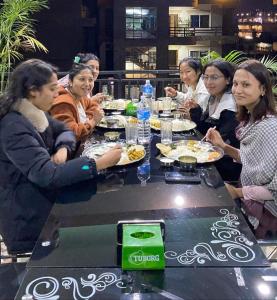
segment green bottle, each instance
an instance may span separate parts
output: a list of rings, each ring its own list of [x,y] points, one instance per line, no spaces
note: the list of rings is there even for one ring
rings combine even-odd
[[[131,116],[136,117],[137,108],[135,104],[132,101],[128,103],[126,109],[126,114],[127,116]]]

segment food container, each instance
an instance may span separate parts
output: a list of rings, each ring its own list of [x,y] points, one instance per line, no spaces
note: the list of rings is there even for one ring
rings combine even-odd
[[[174,164],[174,160],[170,158],[165,157],[161,157],[160,160],[161,166],[166,167],[172,167]]]
[[[195,169],[197,164],[197,159],[195,157],[191,156],[180,156],[178,159],[180,166],[180,168],[184,171],[192,172],[196,170]]]
[[[106,117],[107,128],[108,127],[114,127],[118,124],[119,120],[113,117]]]
[[[114,142],[118,140],[120,135],[120,133],[118,132],[113,132],[112,131],[104,133],[105,140],[108,142]]]

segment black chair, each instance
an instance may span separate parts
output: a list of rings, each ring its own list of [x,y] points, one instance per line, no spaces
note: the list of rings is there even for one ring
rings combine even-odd
[[[6,253],[2,253],[2,248],[6,247],[5,246],[4,241],[0,234],[0,264],[1,266],[1,261],[5,259],[11,259],[12,263],[17,263],[19,258],[30,258],[31,254],[31,253],[10,254]]]

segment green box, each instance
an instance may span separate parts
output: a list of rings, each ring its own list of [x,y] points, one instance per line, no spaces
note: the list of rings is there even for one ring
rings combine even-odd
[[[122,253],[122,270],[135,270],[158,269],[160,270],[165,268],[164,249],[164,245],[161,232],[161,228],[159,224],[123,224],[123,230]]]

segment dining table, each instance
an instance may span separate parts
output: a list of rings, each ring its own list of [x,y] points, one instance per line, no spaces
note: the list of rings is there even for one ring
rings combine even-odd
[[[145,155],[142,160],[126,165],[113,167],[101,172],[95,179],[68,186],[62,189],[37,242],[27,266],[27,271],[15,299],[135,299],[198,299],[277,299],[277,272],[270,264],[259,245],[242,211],[231,198],[222,180],[213,163],[198,164],[196,170],[200,178],[200,182],[165,182],[165,173],[176,172],[183,172],[178,163],[170,167],[163,167],[160,162],[161,153],[155,145],[161,141],[160,133],[153,130],[150,144],[145,145]],[[121,264],[122,246],[118,241],[118,222],[137,221],[149,222],[162,219],[164,223],[164,248],[165,270],[123,270]],[[201,138],[196,129],[172,135],[174,140],[197,140]],[[121,142],[124,141],[124,132],[121,132]],[[102,136],[103,132],[99,130],[97,135]]]

